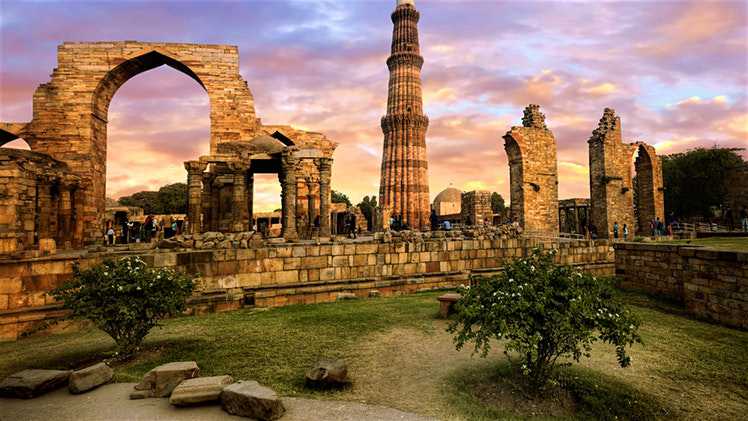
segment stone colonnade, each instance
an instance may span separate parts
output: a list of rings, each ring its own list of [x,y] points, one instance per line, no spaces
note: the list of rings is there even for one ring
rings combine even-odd
[[[253,205],[254,173],[253,161],[243,162],[233,160],[223,161],[209,158],[204,160],[189,161],[185,162],[188,178],[188,210],[189,232],[193,234],[210,231],[235,232],[253,231]],[[300,231],[307,233],[318,224],[320,237],[329,237],[331,232],[330,211],[332,158],[298,158],[290,151],[285,151],[275,160],[279,164],[278,176],[281,187],[281,215],[282,237],[288,240],[300,238]],[[305,194],[302,199],[298,193],[303,190]]]

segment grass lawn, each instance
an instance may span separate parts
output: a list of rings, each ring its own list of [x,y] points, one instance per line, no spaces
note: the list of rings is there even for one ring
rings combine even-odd
[[[560,384],[541,398],[527,398],[513,382],[499,342],[487,359],[471,356],[470,350],[456,351],[446,330],[447,322],[436,318],[436,292],[406,296],[312,305],[298,305],[264,311],[243,310],[197,317],[184,317],[168,320],[148,336],[145,349],[135,360],[116,366],[116,381],[134,382],[155,365],[176,360],[197,360],[203,375],[231,374],[235,379],[255,379],[276,389],[280,394],[373,403],[450,420],[580,418],[638,418],[740,419],[748,412],[748,333],[688,319],[677,308],[634,293],[622,295],[643,320],[642,333],[645,344],[631,350],[632,366],[623,370],[617,366],[613,347],[597,344],[592,359],[560,373]],[[98,330],[88,328],[81,331],[47,336],[36,335],[14,342],[0,343],[0,377],[25,368],[76,368],[110,355],[114,342]],[[314,391],[303,387],[304,370],[319,356],[344,357],[348,363],[353,387],[340,391]]]
[[[694,245],[727,250],[744,251],[748,251],[748,237],[712,237],[710,238],[703,238],[687,240],[688,239],[680,240],[664,241],[661,243],[685,245]]]

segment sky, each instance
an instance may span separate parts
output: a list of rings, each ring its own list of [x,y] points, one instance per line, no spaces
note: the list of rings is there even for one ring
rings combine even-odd
[[[521,125],[522,110],[529,103],[539,104],[558,143],[559,198],[589,197],[587,141],[606,107],[614,108],[621,118],[625,142],[644,141],[654,145],[660,155],[713,146],[748,148],[748,9],[746,1],[680,1],[572,2],[437,0],[417,0],[423,69],[424,109],[430,120],[427,138],[431,198],[449,186],[466,191],[484,188],[509,197],[509,171],[501,137],[514,125]],[[388,72],[385,62],[389,54],[395,0],[165,1],[24,2],[0,0],[0,121],[30,121],[34,88],[47,80],[56,63],[56,46],[65,41],[99,41],[126,40],[232,44],[239,47],[241,73],[254,95],[256,112],[265,124],[288,124],[301,129],[322,132],[338,144],[333,169],[332,189],[346,193],[354,203],[378,191],[383,137],[379,123],[386,109]],[[206,92],[186,75],[166,66],[132,77],[115,95],[109,109],[107,195],[113,198],[187,179],[182,162],[209,152],[209,104]],[[264,175],[255,182],[256,210],[274,210],[280,204],[278,178]]]

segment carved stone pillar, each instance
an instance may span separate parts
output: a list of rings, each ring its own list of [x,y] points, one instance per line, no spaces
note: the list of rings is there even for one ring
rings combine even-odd
[[[37,216],[36,220],[38,221],[37,232],[37,241],[39,240],[52,238],[52,234],[50,231],[50,209],[52,200],[49,180],[42,178],[37,178]]]
[[[320,236],[324,237],[328,237],[331,235],[330,222],[331,184],[330,186],[331,177],[332,159],[326,158],[322,158],[319,162],[320,184],[319,183],[320,205]]]
[[[59,211],[58,239],[60,244],[67,244],[72,241],[73,237],[72,214],[72,192],[75,186],[68,183],[62,183],[60,186]]]
[[[208,165],[199,161],[188,161],[183,164],[188,173],[188,204],[189,234],[196,234],[202,232],[201,222],[202,212],[202,189],[203,173]]]
[[[248,222],[248,230],[252,230],[253,226],[253,192],[254,178],[254,174],[250,169],[246,174],[245,178],[247,210]]]
[[[248,230],[247,225],[248,217],[247,213],[248,205],[246,190],[246,174],[249,167],[243,163],[231,163],[230,168],[233,172],[234,179],[233,186],[232,204],[233,209],[232,216],[232,231],[237,232],[243,232]]]
[[[213,224],[212,214],[214,206],[212,198],[213,188],[213,176],[209,173],[204,173],[203,175],[202,206],[202,231],[214,231],[214,222]]]
[[[281,167],[281,172],[279,176],[281,184],[282,214],[282,235],[285,239],[290,240],[297,239],[298,237],[296,226],[296,195],[297,191],[296,159],[292,157],[289,151],[285,151],[282,158]]]

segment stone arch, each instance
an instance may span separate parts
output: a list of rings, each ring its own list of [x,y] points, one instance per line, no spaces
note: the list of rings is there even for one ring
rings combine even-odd
[[[631,144],[632,148],[632,155],[630,156],[629,163],[636,154],[634,165],[637,182],[632,184],[638,198],[637,221],[637,226],[640,233],[648,233],[649,229],[649,222],[657,218],[664,221],[664,201],[662,183],[662,174],[660,160],[656,153],[654,147],[643,142],[636,142]]]
[[[553,235],[557,235],[559,231],[558,206],[558,191],[556,141],[551,131],[545,126],[545,116],[541,113],[538,105],[532,104],[525,108],[521,126],[515,126],[503,136],[510,169],[510,194],[512,214],[526,231]]]
[[[22,135],[35,151],[47,154],[68,164],[70,168],[81,180],[81,218],[86,227],[85,238],[92,242],[100,237],[99,216],[103,214],[105,203],[107,116],[109,103],[119,87],[134,76],[162,65],[167,65],[190,76],[206,90],[210,101],[210,137],[211,153],[215,153],[219,143],[251,139],[259,129],[260,122],[255,115],[252,95],[247,84],[239,73],[238,47],[223,45],[169,43],[147,43],[132,41],[117,42],[64,43],[58,47],[57,56],[58,65],[52,74],[50,82],[40,85],[34,93],[32,121],[22,127]],[[0,128],[5,130],[7,125],[17,123],[4,123]]]

